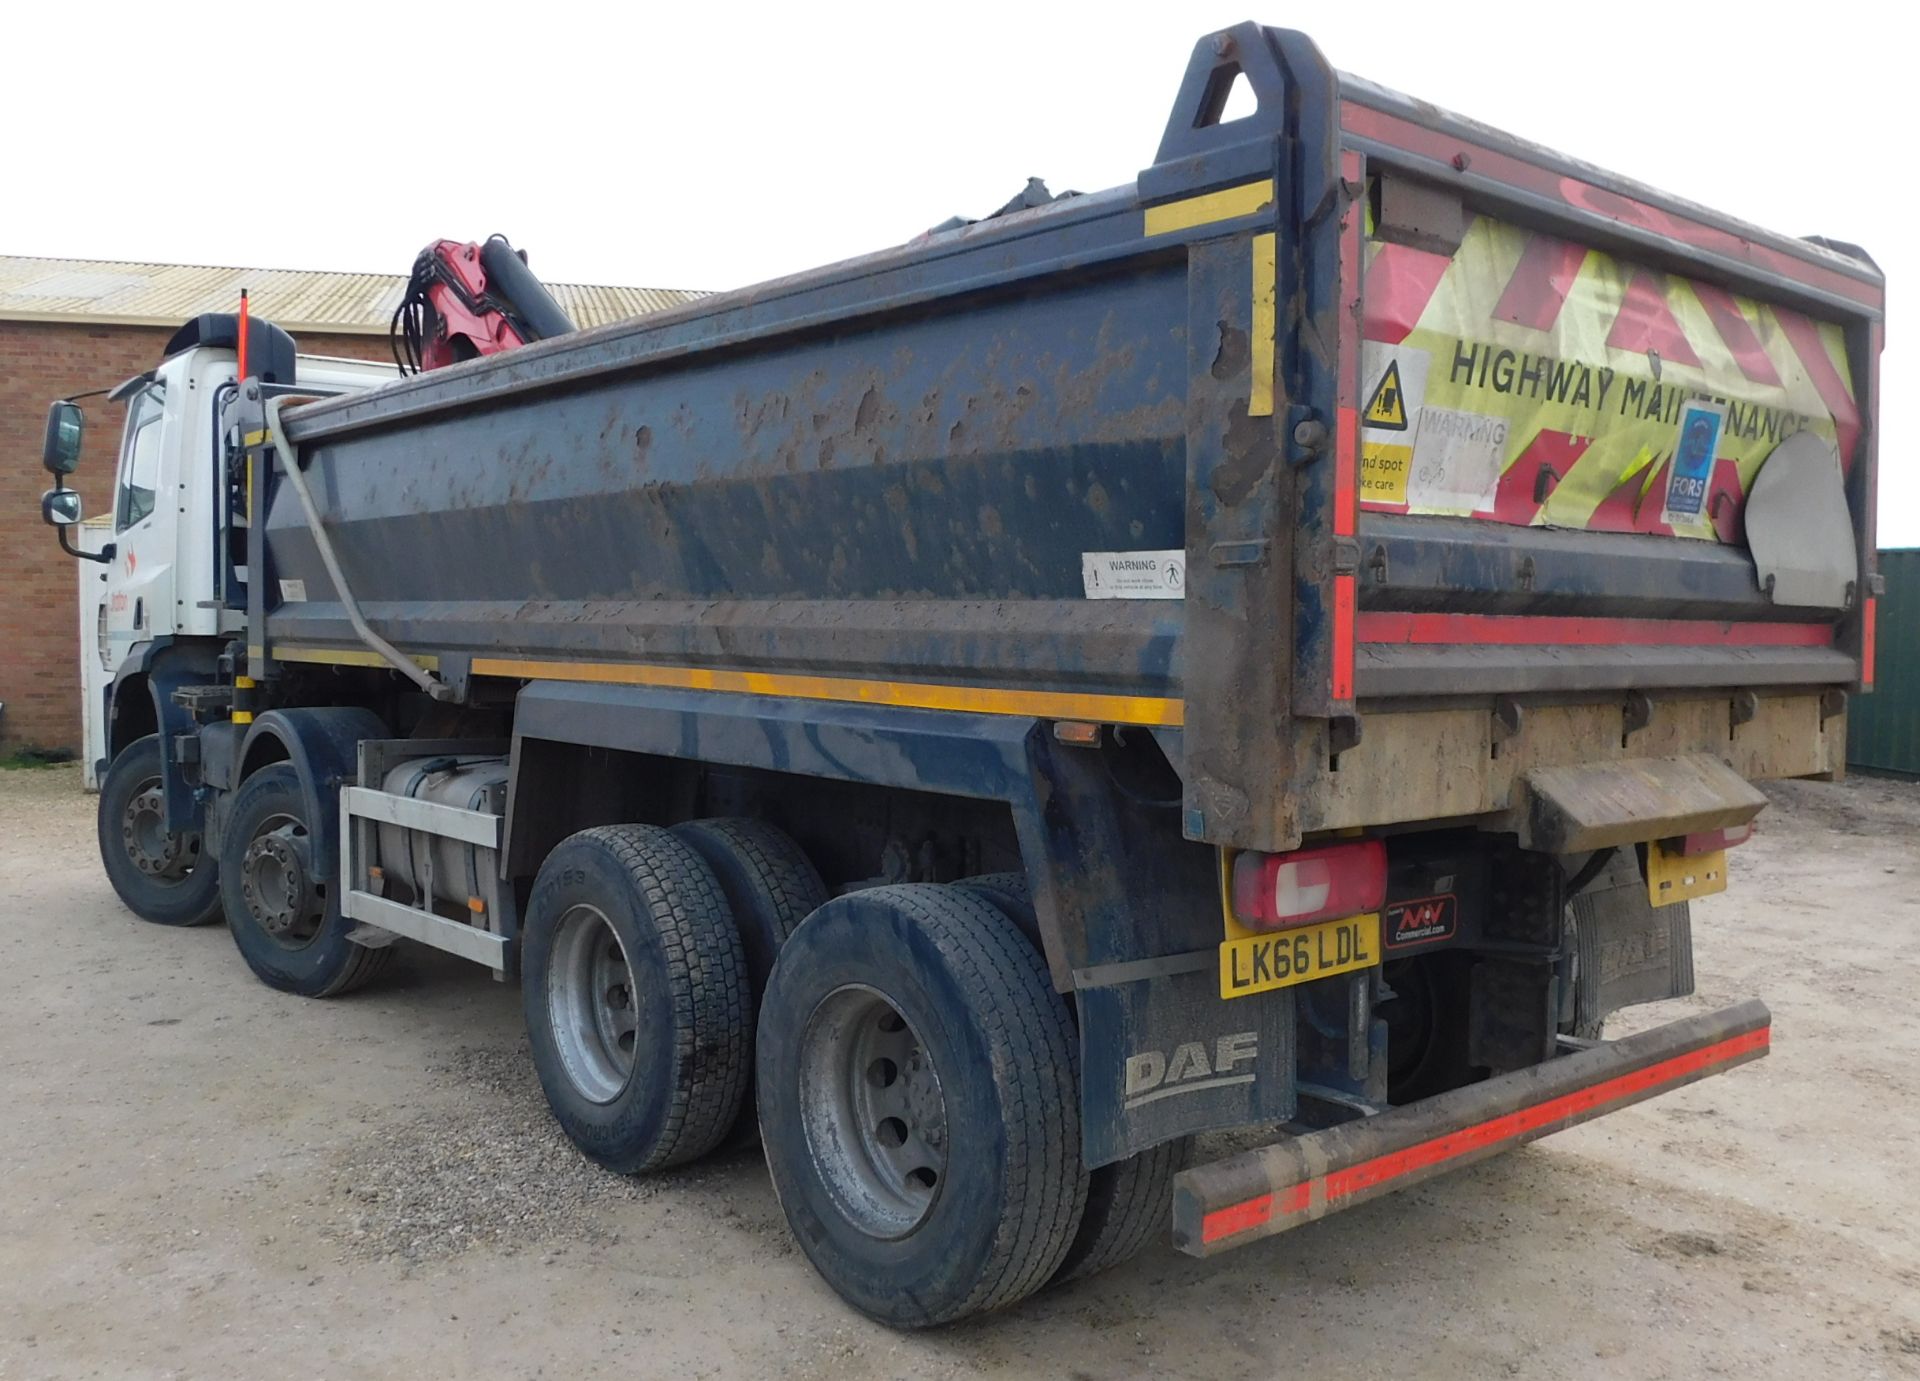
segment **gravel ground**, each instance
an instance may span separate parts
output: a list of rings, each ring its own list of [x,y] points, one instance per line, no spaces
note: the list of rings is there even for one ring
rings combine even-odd
[[[526,1055],[516,992],[442,956],[414,951],[377,987],[334,1003],[285,998],[251,981],[223,930],[170,931],[138,923],[113,900],[93,855],[92,805],[71,768],[0,774],[0,1378],[788,1376],[844,1378],[985,1375],[1261,1377],[1287,1371],[1365,1376],[1920,1377],[1920,1183],[1911,1171],[1920,1139],[1919,787],[1877,781],[1779,786],[1759,839],[1735,853],[1731,892],[1695,907],[1700,994],[1626,1015],[1623,1030],[1759,992],[1776,1009],[1775,1052],[1769,1060],[1209,1263],[1157,1247],[1126,1268],[932,1335],[896,1336],[851,1314],[819,1283],[788,1239],[756,1152],[735,1153],[649,1180],[620,1179],[586,1164],[550,1125]]]

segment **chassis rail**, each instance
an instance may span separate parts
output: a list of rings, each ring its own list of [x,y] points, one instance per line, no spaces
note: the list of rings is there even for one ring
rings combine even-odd
[[[1179,1250],[1201,1258],[1245,1245],[1762,1057],[1769,1052],[1771,1016],[1763,1002],[1753,998],[1733,1006],[1676,1021],[1622,1039],[1583,1048],[1543,1063],[1354,1122],[1292,1138],[1189,1169],[1177,1177],[1173,1213],[1173,1242]]]

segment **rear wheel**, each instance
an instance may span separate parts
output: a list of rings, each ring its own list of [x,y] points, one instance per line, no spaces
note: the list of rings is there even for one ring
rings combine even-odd
[[[562,842],[546,859],[535,882],[522,937],[523,1003],[533,1061],[554,1116],[571,1140],[594,1161],[623,1174],[650,1171],[694,1159],[715,1147],[734,1123],[748,1092],[750,985],[741,940],[713,872],[687,844],[655,826],[625,825],[584,830]]]
[[[230,931],[243,958],[259,979],[275,989],[312,997],[336,997],[365,985],[390,965],[393,947],[367,947],[347,938],[355,923],[341,913],[337,886],[316,867],[314,823],[307,818],[310,807],[294,765],[277,762],[248,777],[235,796],[222,844],[221,885]]]
[[[1387,963],[1382,976],[1392,996],[1377,1008],[1388,1029],[1389,1103],[1397,1106],[1461,1087],[1473,1081],[1474,1072],[1469,1064],[1467,1035],[1473,955],[1462,952],[1441,950]]]
[[[1044,950],[1027,876],[1019,871],[977,875],[959,880],[953,886],[990,901],[1039,949]]]
[[[792,936],[779,956],[761,1012],[757,1078],[762,1137],[776,1193],[795,1237],[818,1271],[852,1306],[889,1325],[915,1327],[942,1323],[1015,1302],[1047,1282],[1065,1256],[1084,1206],[1087,1180],[1080,1161],[1076,1044],[1071,1018],[1038,953],[987,901],[950,886],[882,887],[838,898],[816,911]]]
[[[165,830],[162,794],[162,748],[159,736],[147,736],[126,747],[113,761],[101,789],[97,818],[98,844],[105,872],[122,902],[142,920],[169,926],[196,926],[218,921],[222,910],[217,862],[204,851],[200,833],[171,834]]]
[[[721,818],[681,823],[670,832],[697,852],[714,872],[742,941],[751,988],[746,1027],[749,1055],[752,1050],[755,1015],[781,945],[808,915],[828,900],[828,892],[812,862],[789,835],[765,821],[743,818]],[[743,1107],[721,1146],[728,1150],[751,1144],[758,1131],[750,1068]]]
[[[1086,1205],[1071,1244],[1052,1281],[1062,1283],[1093,1275],[1131,1259],[1170,1225],[1174,1177],[1189,1161],[1191,1139],[1181,1138],[1089,1172]],[[953,886],[989,901],[1038,946],[1039,932],[1026,875],[1015,871],[965,878]]]
[[[1170,1229],[1175,1177],[1189,1163],[1191,1138],[1178,1138],[1090,1172],[1086,1207],[1074,1240],[1053,1278],[1055,1284],[1081,1279],[1122,1264],[1140,1253],[1158,1235],[1166,1235]]]

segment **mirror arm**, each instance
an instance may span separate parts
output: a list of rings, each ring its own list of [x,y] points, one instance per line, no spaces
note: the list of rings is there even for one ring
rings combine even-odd
[[[71,556],[103,564],[111,563],[116,556],[117,546],[113,543],[109,543],[98,553],[87,552],[72,545],[69,536],[69,527],[64,526],[57,528],[61,549]]]

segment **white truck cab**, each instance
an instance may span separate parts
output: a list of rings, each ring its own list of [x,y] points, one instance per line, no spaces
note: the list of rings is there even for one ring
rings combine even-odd
[[[48,521],[79,534],[79,570],[83,727],[88,785],[93,787],[107,753],[104,719],[108,686],[132,649],[157,638],[238,633],[244,626],[244,613],[229,606],[227,583],[237,573],[244,579],[244,543],[233,539],[241,529],[224,489],[220,417],[237,386],[236,328],[219,329],[230,317],[200,318],[174,335],[160,365],[105,392],[128,405],[110,513],[82,520],[78,493],[61,487],[42,500]],[[292,381],[303,394],[330,395],[370,388],[400,377],[394,364],[296,353]],[[48,426],[48,466],[59,478],[72,470],[57,466],[56,441],[77,458],[82,423],[76,402],[55,402]]]

